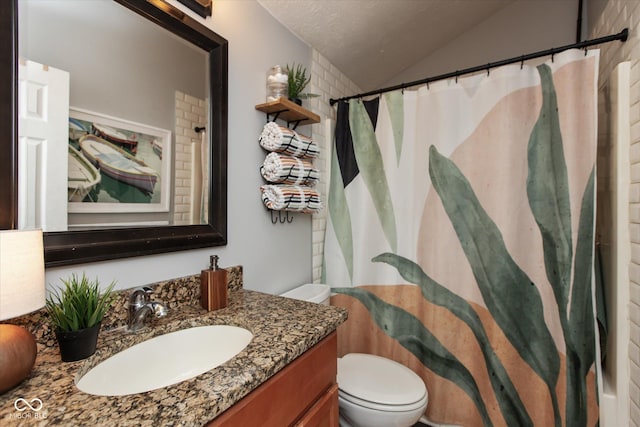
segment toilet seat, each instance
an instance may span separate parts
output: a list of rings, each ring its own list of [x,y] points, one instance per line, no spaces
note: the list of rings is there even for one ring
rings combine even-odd
[[[382,404],[361,399],[339,390],[339,397],[344,400],[365,408],[385,412],[410,412],[425,406],[427,401],[427,394],[424,395],[421,400],[415,402],[410,404],[400,405],[392,405]]]
[[[403,365],[389,359],[370,354],[352,353],[338,359],[338,370],[337,379],[339,390],[339,394],[342,398],[360,406],[381,411],[398,412],[415,410],[425,404],[427,399],[427,392],[425,384],[420,377],[411,370]]]

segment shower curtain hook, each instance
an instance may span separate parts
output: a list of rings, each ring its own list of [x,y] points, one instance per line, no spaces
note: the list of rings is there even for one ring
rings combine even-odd
[[[490,75],[490,63],[488,63],[487,66],[487,77],[491,76]]]
[[[525,56],[523,55],[521,57],[520,68],[522,71],[524,64]]]
[[[586,46],[584,49],[584,56],[586,57],[588,53],[588,50]]]
[[[458,81],[459,71],[457,70],[456,69],[455,76],[455,82],[457,85]]]

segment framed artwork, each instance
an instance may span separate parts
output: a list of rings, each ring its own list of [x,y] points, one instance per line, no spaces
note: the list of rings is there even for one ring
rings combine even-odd
[[[172,184],[171,169],[172,138],[171,131],[73,107],[69,111],[68,213],[123,213],[168,212]]]

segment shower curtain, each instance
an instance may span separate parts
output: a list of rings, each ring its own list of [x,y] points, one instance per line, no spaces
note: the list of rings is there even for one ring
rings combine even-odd
[[[470,426],[594,426],[599,422],[594,362],[598,353],[593,298],[593,261],[598,51],[571,50],[557,55],[539,66],[513,64],[468,77],[436,82],[417,90],[390,92],[370,101],[352,100],[338,105],[329,194],[322,281],[333,286],[332,304],[348,308],[349,320],[339,328],[339,353],[364,352],[391,358],[413,369],[426,383],[429,395],[426,417],[432,421]]]

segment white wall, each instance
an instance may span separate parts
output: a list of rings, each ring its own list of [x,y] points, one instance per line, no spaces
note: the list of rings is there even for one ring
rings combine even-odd
[[[578,0],[540,0],[536,1],[518,1],[511,4],[433,53],[419,61],[413,66],[389,80],[384,86],[389,86],[413,81],[466,68],[501,60],[537,51],[574,43],[576,38],[576,26],[578,7]]]
[[[206,25],[229,41],[228,202],[228,246],[220,247],[48,269],[46,273],[47,284],[58,285],[60,277],[66,277],[72,272],[85,272],[91,277],[98,277],[107,284],[112,280],[117,280],[119,289],[127,288],[196,273],[207,266],[209,254],[219,254],[221,266],[244,265],[244,288],[273,293],[280,293],[299,284],[311,282],[311,215],[296,214],[292,224],[272,224],[270,215],[260,200],[259,185],[263,183],[258,169],[266,154],[258,145],[257,138],[266,120],[265,115],[255,110],[254,105],[265,102],[265,86],[266,72],[273,64],[303,63],[310,69],[312,52],[310,48],[290,33],[255,1],[216,0],[213,16],[205,21],[175,1],[175,5]]]

